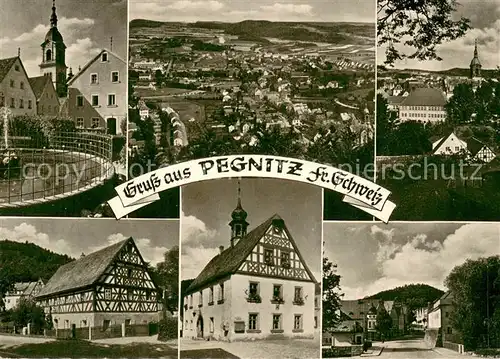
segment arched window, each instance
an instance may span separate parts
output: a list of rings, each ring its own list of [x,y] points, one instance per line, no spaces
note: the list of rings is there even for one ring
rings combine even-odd
[[[52,59],[52,52],[49,48],[46,52],[46,61],[51,61]]]

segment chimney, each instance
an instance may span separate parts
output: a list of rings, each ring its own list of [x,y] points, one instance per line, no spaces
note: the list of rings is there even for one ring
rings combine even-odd
[[[18,48],[18,57],[22,56],[21,55],[21,48]]]
[[[219,245],[219,250],[221,254],[224,250],[224,246],[221,245],[220,247]]]
[[[84,258],[85,256],[85,255],[82,251],[80,258]]]

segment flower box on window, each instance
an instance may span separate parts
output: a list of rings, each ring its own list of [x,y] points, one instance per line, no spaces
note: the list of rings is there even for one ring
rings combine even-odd
[[[304,305],[304,299],[300,297],[296,298],[295,298],[293,302],[294,305]]]
[[[261,298],[259,294],[252,294],[247,297],[247,302],[254,303],[261,303]]]
[[[284,299],[280,297],[274,296],[273,297],[271,300],[271,303],[276,304],[282,304],[284,303]]]

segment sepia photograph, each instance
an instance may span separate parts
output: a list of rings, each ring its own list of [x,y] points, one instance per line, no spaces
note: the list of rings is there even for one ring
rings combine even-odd
[[[113,197],[113,187],[126,178],[127,88],[127,0],[88,1],[64,0],[3,0],[0,18],[0,123],[0,158],[0,215],[13,215],[93,217],[113,216],[105,202]]]
[[[178,348],[179,220],[158,221],[74,219],[16,218],[6,218],[0,221],[0,357],[128,357],[132,358],[145,357],[177,358]]]
[[[465,353],[475,356],[495,356],[500,346],[500,306],[498,301],[500,273],[500,225],[492,223],[394,223],[384,224],[364,222],[324,222],[323,227],[324,244],[323,285],[323,311],[322,344],[323,358],[367,355],[391,358],[462,358]]]
[[[238,1],[145,1],[131,0],[129,6],[129,164],[131,177],[159,167],[210,156],[237,154],[263,154],[297,158],[333,165],[344,165],[347,170],[356,171],[356,165],[362,169],[356,173],[365,176],[364,166],[374,164],[375,32],[375,2],[370,0],[326,2],[319,0],[304,2],[293,0],[283,4],[267,0],[250,3]],[[365,219],[362,210],[347,214],[335,208],[331,213],[337,219],[349,218]],[[335,196],[332,206],[346,208]],[[171,206],[172,201],[165,200],[163,207]],[[369,168],[367,176],[373,176],[373,168]]]
[[[181,328],[180,354],[182,358],[312,358],[320,358],[321,292],[319,280],[321,273],[321,189],[307,185],[272,179],[245,178],[241,180],[233,179],[208,181],[187,186],[182,191],[183,209],[181,219]]]
[[[498,1],[446,0],[428,2],[424,5],[397,0],[378,0],[377,103],[377,120],[376,177],[379,184],[392,192],[392,198],[398,205],[393,214],[393,220],[455,221],[497,221],[500,217],[500,171],[500,67],[498,36],[500,30]]]

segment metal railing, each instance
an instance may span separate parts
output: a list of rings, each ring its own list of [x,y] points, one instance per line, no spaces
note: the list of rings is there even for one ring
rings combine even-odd
[[[25,205],[31,201],[48,199],[55,196],[62,196],[79,191],[89,186],[101,183],[112,176],[114,172],[112,161],[112,136],[84,131],[75,132],[60,132],[44,138],[17,134],[9,137],[7,149],[4,144],[0,144],[0,206]]]

